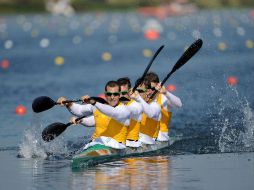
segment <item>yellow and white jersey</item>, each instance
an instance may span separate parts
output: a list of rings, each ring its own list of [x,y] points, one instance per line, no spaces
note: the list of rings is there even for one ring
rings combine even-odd
[[[145,144],[154,144],[155,142],[154,138],[157,138],[158,132],[158,122],[160,121],[161,115],[161,110],[160,106],[155,99],[154,101],[153,101],[149,103],[145,102],[142,97],[138,96],[137,96],[135,100],[141,104],[143,108],[143,111],[141,123],[139,138],[139,141]]]
[[[126,104],[128,108],[130,111],[130,125],[128,126],[128,130],[126,140],[126,146],[131,147],[140,147],[141,145],[141,141],[140,143],[139,138],[140,124],[141,120],[143,111],[142,105],[134,100],[131,100]]]
[[[91,113],[94,114],[90,117],[82,119],[82,124],[86,126],[86,125],[90,126],[93,124],[95,124],[95,131],[93,135],[93,142],[89,143],[86,147],[87,147],[94,143],[101,144],[114,148],[119,149],[125,148],[125,144],[127,132],[127,127],[130,123],[130,112],[126,105],[120,104],[115,107],[103,104],[97,102],[94,106],[89,104],[83,105],[74,104],[69,108],[72,114],[78,115]]]
[[[167,91],[168,92],[164,95],[165,94],[159,94],[157,101],[161,107],[161,117],[159,125],[159,131],[157,139],[157,141],[168,141],[169,139],[168,133],[169,131],[169,127],[171,120],[172,113],[171,112],[171,108],[176,107],[181,107],[182,105],[180,98],[179,98]]]

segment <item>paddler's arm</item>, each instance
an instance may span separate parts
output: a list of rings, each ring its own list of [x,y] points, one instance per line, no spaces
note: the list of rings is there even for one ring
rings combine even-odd
[[[93,115],[86,117],[78,121],[76,121],[77,117],[72,117],[70,120],[71,123],[76,124],[74,125],[80,124],[86,127],[93,127],[95,126],[95,122],[94,117]]]
[[[87,127],[94,127],[95,125],[95,120],[93,115],[86,117],[81,120],[81,124]]]
[[[143,100],[143,98],[139,95],[134,99],[138,102],[141,103],[142,107],[143,107],[143,111],[148,117],[158,120],[160,116],[160,111],[161,113],[160,107],[156,102],[152,102],[149,104]]]
[[[167,99],[168,105],[171,107],[175,107],[179,108],[182,107],[182,103],[180,98],[167,91],[165,94],[165,96]]]
[[[162,104],[163,106],[176,107],[182,107],[182,104],[181,99],[174,95],[168,91],[167,90],[165,87],[166,86],[161,86],[161,83],[159,83],[157,87],[156,87],[158,91],[166,97],[166,101],[164,97],[162,100],[163,101]]]
[[[61,106],[66,106],[67,109],[74,115],[78,117],[84,116],[88,116],[93,114],[94,108],[92,105],[88,104],[81,105],[76,103],[62,103],[67,100],[66,99],[65,97],[60,97],[59,99],[58,97],[57,103],[60,103]]]
[[[94,108],[95,107],[90,104],[86,104],[82,105],[74,103],[73,103],[69,106],[67,106],[67,109],[74,115],[75,115],[79,117],[84,116],[88,116],[93,115]]]
[[[115,107],[97,102],[96,102],[94,106],[101,112],[106,115],[115,119],[121,123],[125,125],[129,125],[130,119],[130,112],[128,108],[124,105],[119,105]]]
[[[131,113],[131,117],[135,119],[137,121],[141,121],[143,110],[143,108],[141,104],[135,101],[134,101],[129,105],[127,106]]]

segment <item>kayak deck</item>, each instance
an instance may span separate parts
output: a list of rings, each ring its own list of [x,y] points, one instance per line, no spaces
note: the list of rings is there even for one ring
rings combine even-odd
[[[148,153],[153,153],[158,151],[169,146],[169,142],[156,142],[156,144],[150,145],[144,145],[141,147],[136,148],[128,147],[125,149],[116,149],[99,144],[94,145],[82,151],[78,154],[74,156],[71,162],[72,168],[83,168],[111,161],[117,160],[121,158],[136,156],[143,156]]]

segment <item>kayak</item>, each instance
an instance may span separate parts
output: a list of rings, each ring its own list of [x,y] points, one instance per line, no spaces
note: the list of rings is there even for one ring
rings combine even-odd
[[[128,147],[124,149],[116,149],[100,144],[96,144],[88,148],[83,150],[72,158],[71,163],[73,169],[78,168],[83,168],[112,161],[118,160],[122,158],[137,156],[142,156],[146,155],[150,153],[155,153],[167,147],[171,144],[167,141],[160,142],[158,141],[157,140],[156,144],[151,145],[145,144],[140,147],[136,148]]]

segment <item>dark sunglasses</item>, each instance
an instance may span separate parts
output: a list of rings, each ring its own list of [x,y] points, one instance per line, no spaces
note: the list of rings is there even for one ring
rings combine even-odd
[[[121,91],[120,93],[123,95],[127,95],[129,91]]]
[[[105,92],[105,95],[108,96],[113,96],[111,95],[115,96],[119,96],[121,94],[118,92]]]
[[[136,90],[140,93],[145,93],[147,91],[143,89],[138,89]]]

